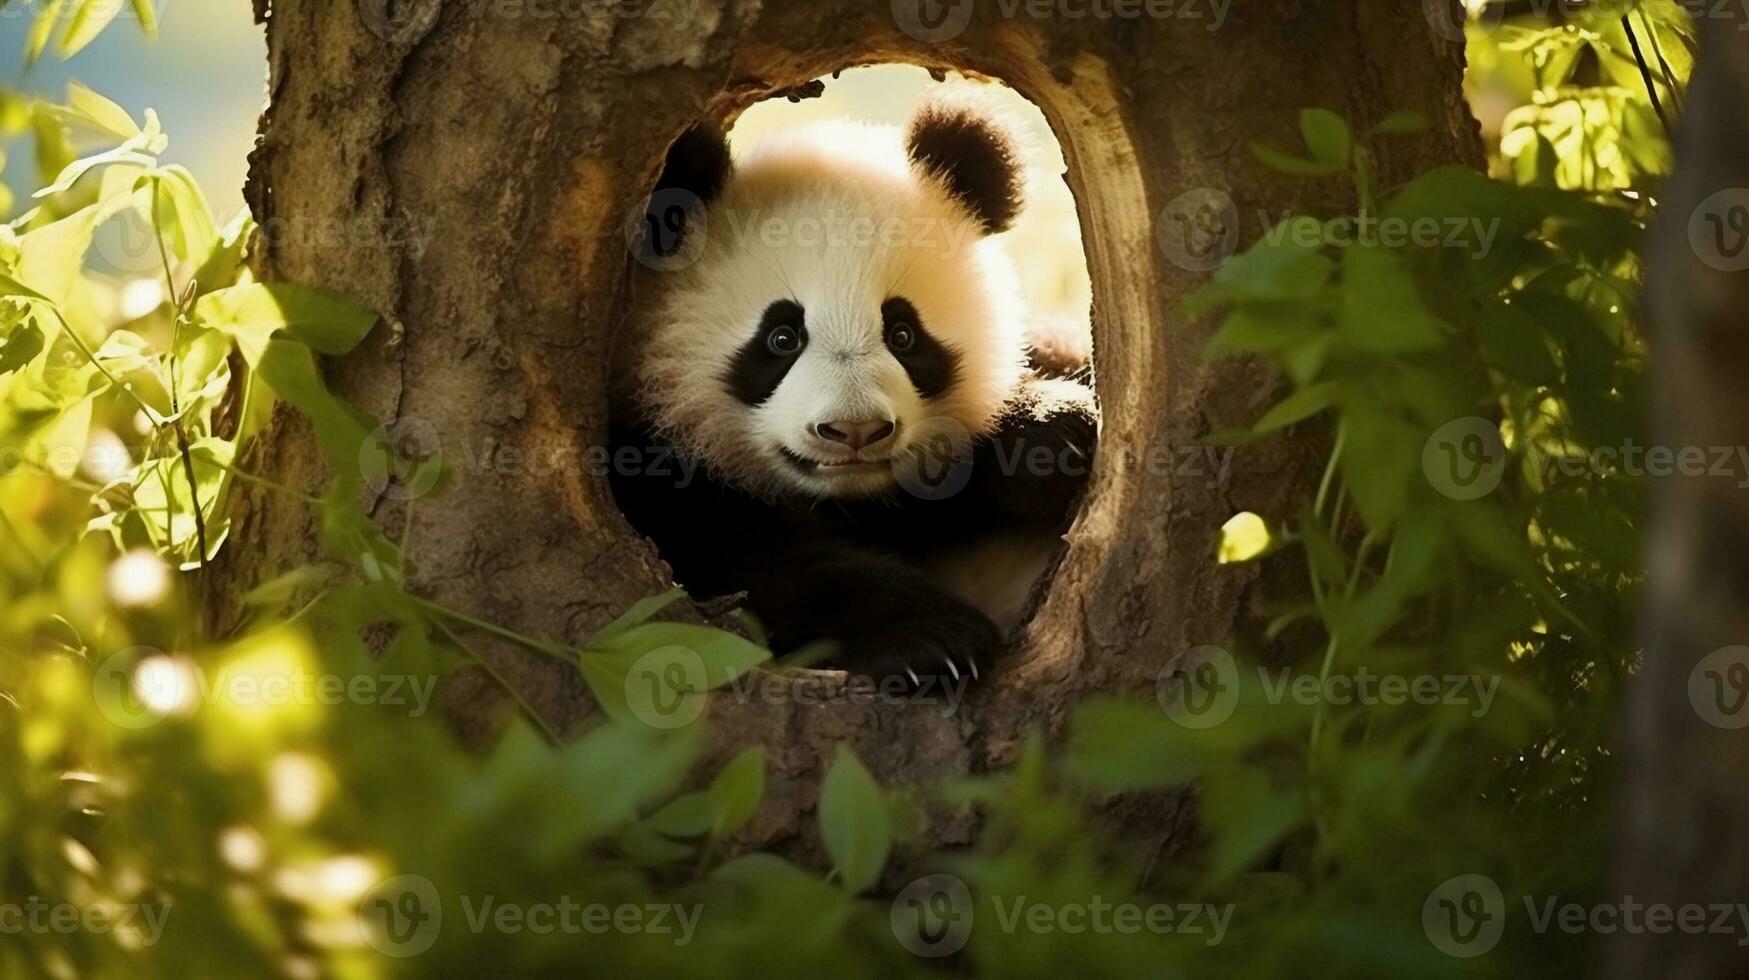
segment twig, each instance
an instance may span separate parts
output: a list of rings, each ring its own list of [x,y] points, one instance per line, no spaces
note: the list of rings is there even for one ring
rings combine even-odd
[[[1653,78],[1628,15],[1624,14],[1619,20],[1627,36],[1638,68],[1653,108],[1667,135],[1671,133],[1671,125],[1664,111],[1661,100],[1657,92],[1657,85]]]

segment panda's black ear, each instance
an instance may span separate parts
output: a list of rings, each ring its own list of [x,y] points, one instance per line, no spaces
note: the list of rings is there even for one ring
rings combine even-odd
[[[729,146],[721,130],[713,122],[701,121],[688,128],[669,148],[660,177],[647,202],[644,218],[643,249],[650,253],[646,258],[663,259],[675,256],[687,242],[687,234],[700,219],[708,205],[721,194],[733,173]]]
[[[968,210],[988,235],[1008,230],[1022,205],[1022,170],[1018,146],[1006,127],[979,106],[941,102],[925,104],[911,120],[906,136],[906,149],[913,166],[942,180],[951,196]]]

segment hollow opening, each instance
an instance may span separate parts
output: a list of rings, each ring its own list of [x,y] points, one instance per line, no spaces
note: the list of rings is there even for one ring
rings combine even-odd
[[[970,681],[1016,645],[1047,588],[1091,471],[1097,424],[1087,261],[1062,149],[1040,109],[1005,84],[905,65],[843,69],[794,95],[755,103],[721,136],[707,126],[687,131],[672,147],[643,217],[631,308],[616,347],[611,486],[620,509],[698,602],[739,593],[778,655],[884,679]]]

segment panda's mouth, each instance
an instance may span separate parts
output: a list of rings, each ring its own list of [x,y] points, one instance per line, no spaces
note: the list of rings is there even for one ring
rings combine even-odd
[[[789,462],[804,473],[840,475],[864,474],[889,469],[892,461],[890,456],[872,460],[856,459],[833,461],[820,460],[806,457],[787,448],[779,446],[779,452]]]

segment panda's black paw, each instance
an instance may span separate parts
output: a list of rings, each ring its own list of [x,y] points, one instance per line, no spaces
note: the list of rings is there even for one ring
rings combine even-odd
[[[901,614],[884,623],[842,640],[844,669],[871,678],[885,689],[893,684],[915,693],[959,691],[987,676],[1003,647],[1003,639],[996,625],[980,611],[968,606],[935,609],[926,614]]]

